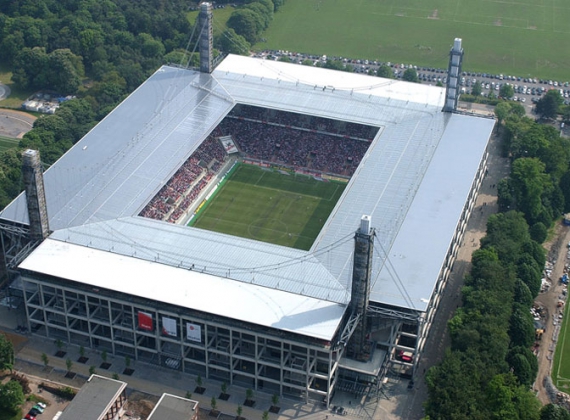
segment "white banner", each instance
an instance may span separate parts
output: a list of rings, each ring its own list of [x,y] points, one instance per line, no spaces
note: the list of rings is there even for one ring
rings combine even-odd
[[[187,322],[186,326],[187,332],[187,339],[191,341],[201,342],[201,326],[196,324],[194,324]]]
[[[165,316],[163,316],[162,319],[162,331],[163,335],[169,335],[167,336],[177,337],[177,327],[176,320]]]

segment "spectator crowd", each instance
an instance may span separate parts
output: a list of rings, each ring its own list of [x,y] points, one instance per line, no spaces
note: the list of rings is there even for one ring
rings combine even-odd
[[[300,170],[351,177],[379,129],[374,127],[293,113],[245,105],[237,105],[212,133],[185,162],[140,213],[140,216],[176,223],[186,212],[222,166],[228,156],[218,138],[230,134],[244,157],[293,167]]]

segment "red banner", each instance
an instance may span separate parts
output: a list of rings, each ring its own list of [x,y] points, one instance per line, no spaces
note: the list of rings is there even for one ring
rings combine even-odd
[[[147,313],[145,312],[139,311],[138,314],[138,325],[139,329],[149,331],[153,331],[153,323],[152,314]]]

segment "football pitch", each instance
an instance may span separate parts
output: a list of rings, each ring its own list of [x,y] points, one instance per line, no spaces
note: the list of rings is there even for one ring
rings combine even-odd
[[[344,183],[320,181],[308,176],[291,174],[287,175],[282,172],[250,165],[239,164],[218,189],[215,194],[193,220],[190,225],[199,228],[291,247],[306,250],[310,248],[346,186]]]
[[[564,315],[561,327],[559,331],[557,343],[554,355],[553,366],[551,375],[554,385],[559,389],[567,393],[570,388],[570,329],[567,317],[570,314],[568,310],[568,305],[565,306]]]
[[[455,37],[462,38],[465,52],[463,69],[472,71],[528,77],[548,78],[564,81],[569,80],[570,56],[568,52],[568,37],[570,33],[570,3],[562,0],[326,0],[287,0],[263,35],[265,41],[257,44],[256,49],[286,50],[311,54],[395,62],[423,66],[447,68],[450,48]]]

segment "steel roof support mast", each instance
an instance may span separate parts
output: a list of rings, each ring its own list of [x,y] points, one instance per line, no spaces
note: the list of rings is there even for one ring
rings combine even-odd
[[[460,38],[455,38],[453,46],[450,52],[450,56],[446,89],[445,104],[442,111],[445,112],[452,112],[456,111],[459,94],[459,80],[461,73],[461,67],[463,58],[462,39]]]
[[[357,325],[349,343],[348,356],[357,360],[361,360],[365,361],[369,359],[371,350],[367,335],[368,335],[368,326],[366,313],[369,303],[371,279],[373,249],[374,237],[374,230],[371,226],[371,220],[370,216],[364,215],[361,219],[359,230],[355,234],[355,242],[351,297],[350,306],[352,315],[360,316],[360,320]]]
[[[213,70],[213,36],[212,13],[211,3],[203,2],[200,7],[199,20],[200,33],[199,38],[200,70],[201,73],[211,73]]]

